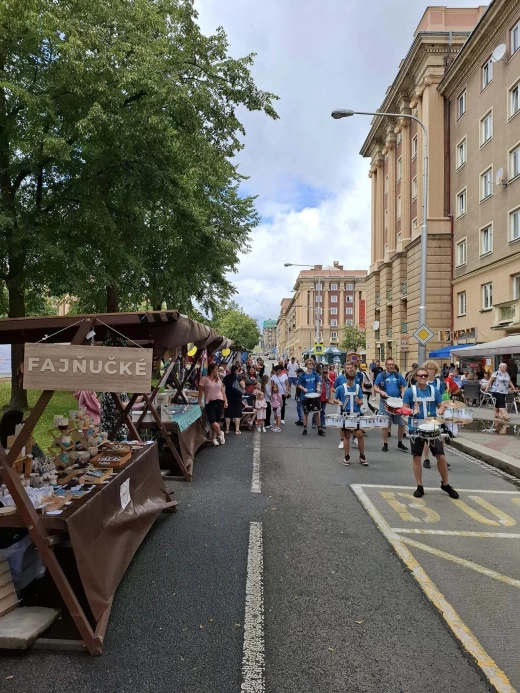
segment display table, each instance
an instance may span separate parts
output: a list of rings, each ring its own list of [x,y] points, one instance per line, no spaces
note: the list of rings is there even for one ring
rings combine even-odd
[[[107,483],[100,485],[82,498],[72,501],[58,516],[39,515],[42,526],[48,533],[69,535],[82,585],[96,623],[96,635],[103,636],[115,591],[142,541],[161,512],[174,506],[166,490],[159,466],[157,444],[150,444],[134,454],[129,462],[115,473]],[[0,527],[25,527],[19,515],[0,516]],[[52,543],[59,543],[59,537]]]
[[[195,455],[198,450],[207,440],[205,431],[206,425],[206,415],[199,405],[193,405],[188,407],[182,406],[167,420],[162,420],[163,435],[168,435],[175,447],[188,473],[186,480],[191,481],[193,474],[193,467]],[[157,432],[161,429],[155,421],[139,423],[139,428]],[[174,467],[176,458],[172,456],[172,466],[168,471],[166,478],[178,478],[181,474],[181,470]]]

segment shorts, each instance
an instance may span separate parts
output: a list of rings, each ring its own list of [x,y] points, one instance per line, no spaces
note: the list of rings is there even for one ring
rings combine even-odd
[[[224,407],[224,400],[212,400],[205,405],[205,410],[209,424],[220,423]]]
[[[411,443],[411,452],[412,456],[422,457],[425,442],[428,443],[431,454],[436,457],[440,455],[444,455],[444,446],[442,441],[438,439],[431,439],[429,440],[421,438],[415,438]]]
[[[289,384],[292,385],[297,385],[298,378],[296,377],[289,377]]]
[[[272,409],[272,413],[276,419],[277,418],[281,415],[281,408],[279,407]]]
[[[319,397],[313,398],[303,398],[303,404],[304,412],[306,413],[315,412],[319,412],[321,407],[321,403]]]
[[[492,397],[495,399],[495,408],[499,409],[504,408],[505,408],[506,404],[506,393],[491,392]]]
[[[399,415],[395,414],[391,414],[387,412],[383,398],[381,398],[379,405],[379,414],[386,416],[392,424],[397,425],[406,425],[403,417]]]

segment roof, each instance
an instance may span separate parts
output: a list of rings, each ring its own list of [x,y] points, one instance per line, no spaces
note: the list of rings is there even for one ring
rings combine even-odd
[[[199,349],[206,348],[211,352],[231,345],[230,340],[218,334],[215,330],[184,315],[174,309],[173,311],[152,311],[117,313],[14,318],[0,319],[0,344],[17,344],[32,343],[44,340],[47,343],[67,343],[72,340],[80,324],[85,321],[91,322],[95,332],[96,341],[103,341],[112,326],[128,339],[141,342],[152,342],[170,350],[193,342]]]
[[[315,269],[303,270],[299,273],[298,278],[322,278],[337,277],[346,278],[350,277],[355,278],[364,278],[368,275],[368,270],[348,270],[331,267],[327,267],[322,269]]]

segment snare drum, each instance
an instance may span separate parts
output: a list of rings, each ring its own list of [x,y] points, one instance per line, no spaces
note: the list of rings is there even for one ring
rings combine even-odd
[[[325,416],[325,423],[326,427],[337,428],[342,428],[344,423],[344,418],[342,415],[334,414],[329,414]]]
[[[303,403],[304,410],[306,413],[313,412],[320,412],[320,393],[306,393]]]
[[[431,440],[436,439],[441,437],[441,432],[442,430],[440,425],[435,423],[424,423],[418,425],[418,436],[426,440]]]
[[[399,414],[398,410],[400,410],[403,406],[403,402],[402,398],[390,397],[384,400],[386,411],[392,414],[397,415]]]
[[[378,414],[373,416],[374,422],[374,426],[377,428],[384,428],[388,427],[388,417]]]
[[[351,415],[347,413],[343,415],[343,425],[345,429],[352,430],[358,428],[359,421],[359,417],[355,415]]]
[[[375,428],[375,420],[373,416],[361,416],[359,419],[359,427],[362,429],[368,429]]]

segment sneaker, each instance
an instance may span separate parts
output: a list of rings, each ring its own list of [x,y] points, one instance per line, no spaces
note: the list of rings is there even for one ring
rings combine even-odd
[[[220,445],[224,445],[226,441],[225,440],[224,434],[222,433],[219,437],[218,435],[218,440]]]
[[[447,462],[447,468],[450,469],[451,468],[451,464]]]
[[[388,444],[386,443],[384,443],[382,450],[384,452],[388,452]]]
[[[219,446],[219,441],[217,439],[213,439],[212,441],[212,445],[215,446]]]
[[[345,455],[343,464],[346,466],[350,466],[350,457],[349,455]]]
[[[312,425],[312,429],[315,429],[316,428],[316,424],[313,423]]]
[[[388,435],[389,439],[391,437],[391,433],[389,430]]]
[[[425,459],[423,462],[423,467],[426,469],[431,469],[431,464],[429,459]]]
[[[369,466],[369,464],[367,460],[365,455],[360,455],[360,464],[364,466]]]
[[[272,427],[272,426],[270,423],[268,426],[267,424],[265,428],[271,429]]]
[[[299,426],[303,426],[304,425],[302,420],[299,420],[295,422],[295,425]]]
[[[326,435],[324,430],[320,427],[318,429],[318,435],[320,436],[324,436]]]
[[[338,449],[344,449],[344,442],[345,441],[341,440],[338,446]]]
[[[307,429],[305,426],[302,432],[302,435],[307,435],[308,433]]]
[[[285,420],[281,420],[281,424],[285,424]]]
[[[450,497],[454,499],[458,499],[459,495],[449,484],[445,485],[444,486],[441,482],[441,490],[445,491]]]
[[[403,441],[399,441],[398,443],[398,447],[399,449],[404,451],[408,451],[408,448],[401,442]]]
[[[259,432],[261,432],[261,427],[259,426],[257,426],[257,432],[261,433]]]
[[[417,498],[422,498],[420,497],[424,496],[424,489],[422,485],[418,485],[416,490],[414,491],[413,496]]]
[[[353,436],[352,441],[354,447],[358,447],[358,440],[355,436],[354,438]]]
[[[263,434],[264,433],[266,432],[266,427],[262,427]]]

